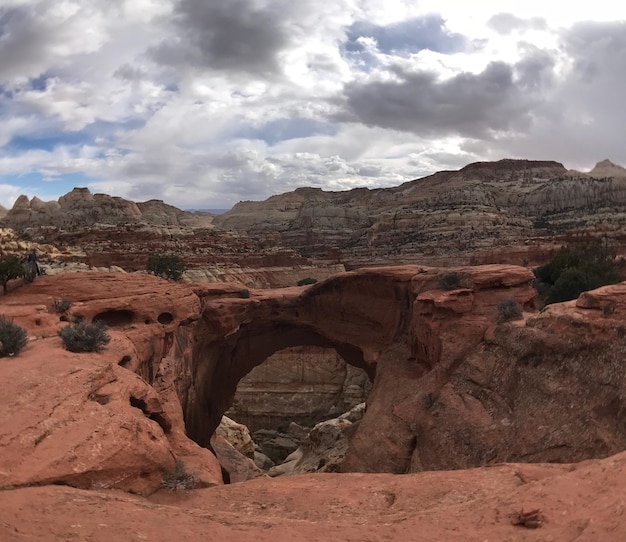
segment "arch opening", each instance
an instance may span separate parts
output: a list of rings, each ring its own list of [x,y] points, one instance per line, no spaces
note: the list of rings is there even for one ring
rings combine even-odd
[[[229,418],[248,427],[256,449],[257,465],[265,471],[280,464],[303,443],[307,442],[309,433],[318,423],[336,419],[365,401],[372,386],[365,371],[348,364],[335,349],[316,346],[296,346],[277,351],[249,372],[238,384],[232,406],[226,413]],[[315,461],[320,462],[326,465],[326,457]]]
[[[364,370],[372,383],[375,375],[375,365],[366,363],[361,350],[356,346],[346,343],[338,343],[323,336],[310,326],[287,323],[260,325],[249,324],[241,326],[236,333],[218,342],[203,343],[199,340],[196,364],[197,369],[194,390],[186,400],[185,419],[188,436],[202,446],[208,447],[210,438],[220,422],[223,415],[232,405],[239,382],[253,369],[263,363],[275,353],[293,347],[306,347],[311,346],[334,350],[347,364]]]

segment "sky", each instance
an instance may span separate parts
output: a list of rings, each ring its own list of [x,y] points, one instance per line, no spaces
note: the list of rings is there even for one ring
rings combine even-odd
[[[158,199],[184,209],[228,208],[240,200],[261,200],[305,185],[330,190],[389,187],[445,169],[458,169],[473,161],[515,158],[557,160],[569,168],[587,170],[604,158],[626,166],[626,2],[604,1],[564,3],[546,0],[334,0],[329,3],[309,0],[0,0],[0,204],[9,209],[20,194],[52,201],[77,186],[138,201]]]

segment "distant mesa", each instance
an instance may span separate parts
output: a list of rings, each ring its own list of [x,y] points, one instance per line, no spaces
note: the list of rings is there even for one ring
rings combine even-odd
[[[595,166],[589,173],[590,176],[597,177],[626,177],[626,169],[623,167],[615,164],[606,158],[604,161],[598,162]]]
[[[157,226],[209,226],[214,215],[184,211],[155,199],[138,203],[119,197],[115,197],[104,194],[92,194],[88,188],[77,187],[57,200],[45,202],[35,196],[31,199],[24,195],[19,196],[11,210],[0,213],[2,225],[16,229],[20,229],[28,227],[51,226],[62,228],[83,227],[98,224],[111,225],[134,224],[143,224]]]
[[[71,230],[77,227],[139,225],[159,228],[206,227],[234,230],[261,240],[267,246],[279,246],[296,252],[303,257],[340,262],[352,266],[376,263],[417,262],[440,266],[443,257],[480,264],[483,252],[490,262],[489,253],[523,243],[532,244],[534,239],[566,239],[568,235],[605,236],[618,239],[626,224],[626,169],[605,158],[589,172],[568,170],[560,162],[545,160],[503,159],[495,162],[475,162],[455,171],[442,171],[389,188],[358,188],[347,191],[324,191],[317,187],[304,187],[260,201],[243,201],[222,214],[200,210],[182,210],[155,199],[138,203],[119,197],[91,193],[87,188],[76,188],[56,201],[45,202],[36,197],[20,196],[11,210],[0,212],[0,225],[18,230],[31,227],[50,226]]]

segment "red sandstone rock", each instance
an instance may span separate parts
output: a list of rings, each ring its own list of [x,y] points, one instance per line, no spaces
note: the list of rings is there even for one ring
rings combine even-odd
[[[187,334],[198,314],[199,301],[190,289],[146,275],[94,274],[67,274],[53,277],[43,277],[0,298],[0,313],[27,329],[30,343],[17,357],[0,360],[0,376],[3,392],[0,398],[0,409],[4,414],[0,420],[0,486],[16,486],[62,482],[81,488],[110,487],[141,493],[150,493],[160,488],[163,473],[173,467],[176,458],[198,463],[200,482],[205,485],[221,484],[221,472],[215,457],[184,436],[183,414],[171,381],[164,384],[162,378],[172,357],[183,367],[185,345],[189,342]],[[65,350],[56,332],[68,323],[51,309],[52,301],[65,297],[74,300],[69,314],[87,319],[102,318],[110,324],[111,344],[100,354],[75,354]]]
[[[465,471],[433,472],[397,476],[386,474],[318,474],[273,479],[263,478],[244,483],[187,492],[159,492],[148,500],[116,491],[87,491],[65,487],[34,487],[0,492],[0,539],[7,542],[20,542],[33,540],[154,541],[217,539],[236,542],[252,540],[263,542],[320,541],[385,541],[426,540],[434,542],[535,541],[620,542],[626,539],[626,518],[623,504],[626,500],[626,454],[620,454],[611,458],[574,465],[502,465]],[[537,526],[513,525],[522,513],[535,511],[541,520]]]
[[[145,275],[90,274],[43,277],[0,298],[0,311],[27,328],[32,339],[23,354],[0,365],[0,372],[17,391],[0,398],[0,409],[17,413],[0,426],[12,450],[3,471],[5,485],[63,482],[85,487],[112,479],[112,486],[147,493],[157,488],[158,472],[170,468],[175,458],[189,458],[196,468],[206,462],[205,484],[219,483],[219,469],[211,453],[191,442],[184,432],[202,445],[207,445],[242,376],[274,352],[288,346],[307,344],[334,348],[351,364],[364,368],[375,381],[365,414],[351,440],[342,470],[401,472],[469,467],[506,461],[572,461],[609,455],[626,449],[626,434],[621,420],[624,373],[624,288],[618,285],[587,294],[577,302],[551,306],[538,315],[526,312],[524,320],[497,325],[497,306],[511,296],[528,309],[534,296],[529,269],[507,266],[440,269],[406,266],[398,268],[369,269],[339,275],[310,287],[255,291],[244,297],[234,285],[210,285],[192,288]],[[71,296],[75,302],[70,312],[88,319],[99,317],[111,324],[112,343],[101,355],[77,355],[64,352],[55,332],[64,324],[49,308],[53,299]],[[49,392],[42,388],[39,407],[20,417],[20,400],[39,385],[39,371],[55,384]],[[452,270],[460,274],[464,288],[455,292],[440,290],[439,277]],[[53,433],[34,444],[45,432],[44,405],[59,414],[57,426],[68,432]],[[86,431],[87,426],[112,431],[105,443]],[[36,455],[48,441],[60,455]],[[56,390],[70,384],[78,390],[58,395]],[[597,309],[611,298],[612,313]],[[22,439],[32,426],[41,431]],[[136,435],[130,443],[118,433]],[[145,446],[156,451],[145,460]],[[67,454],[56,442],[68,443]],[[110,429],[105,418],[117,420]],[[118,463],[119,445],[124,452]]]

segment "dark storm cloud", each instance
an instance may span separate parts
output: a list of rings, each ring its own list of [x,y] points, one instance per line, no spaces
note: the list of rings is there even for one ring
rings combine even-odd
[[[464,72],[446,80],[438,80],[437,74],[425,71],[411,72],[395,67],[396,81],[379,81],[364,83],[351,83],[345,87],[345,104],[347,111],[342,120],[362,122],[367,125],[410,132],[423,136],[437,136],[454,135],[487,138],[494,132],[518,129],[527,126],[531,119],[528,113],[534,98],[524,85],[524,81],[534,82],[543,68],[541,63],[522,66],[520,81],[514,67],[502,62],[491,62],[483,72],[476,74]]]
[[[31,16],[26,8],[0,8],[0,80],[5,80],[24,73],[31,75],[38,75],[36,67],[40,60],[44,56],[46,44],[50,36],[45,28],[41,28]]]
[[[337,131],[337,127],[327,123],[313,119],[301,118],[290,118],[288,119],[278,119],[267,123],[259,127],[250,126],[242,129],[234,133],[233,137],[237,138],[254,139],[260,139],[271,145],[287,140],[307,137],[315,135],[334,135]]]
[[[344,45],[345,52],[354,53],[365,53],[365,47],[359,42],[359,38],[371,38],[375,40],[379,51],[388,54],[406,55],[426,49],[442,53],[453,53],[463,50],[468,42],[467,38],[459,34],[450,32],[445,26],[445,20],[440,15],[427,15],[383,26],[376,25],[366,21],[358,21],[352,24],[347,31],[347,39]]]
[[[623,105],[626,85],[626,21],[615,22],[591,22],[579,23],[561,32],[559,47],[561,54],[568,58],[569,70],[561,72],[558,78],[553,75],[554,85],[539,106],[533,109],[534,122],[531,129],[494,142],[490,148],[498,154],[503,154],[503,150],[513,151],[516,156],[556,157],[570,167],[585,168],[606,157],[624,164],[624,127],[626,123],[626,110]],[[519,70],[528,85],[532,88],[532,81],[540,81],[550,76],[549,60],[540,58],[545,52],[536,51]]]
[[[280,71],[278,54],[290,45],[292,38],[289,26],[289,16],[296,8],[285,0],[270,2],[266,4],[255,0],[181,0],[177,5],[175,19],[176,37],[167,40],[151,52],[156,61],[176,66],[181,65],[191,65],[196,67],[249,72],[257,74]]]
[[[491,28],[502,35],[506,35],[517,30],[521,31],[534,30],[543,30],[547,29],[547,24],[544,18],[538,17],[534,17],[530,19],[522,19],[510,13],[499,13],[491,17],[487,24]]]
[[[593,83],[598,78],[606,79],[607,78],[614,79],[623,83],[626,82],[626,22],[620,21],[618,22],[589,22],[575,24],[565,35],[565,45],[567,53],[574,59],[574,75],[587,82]]]
[[[526,51],[525,55],[515,66],[515,70],[518,84],[527,90],[536,91],[550,87],[554,82],[554,70],[556,63],[554,56],[546,51],[529,44],[523,44],[522,46]]]

